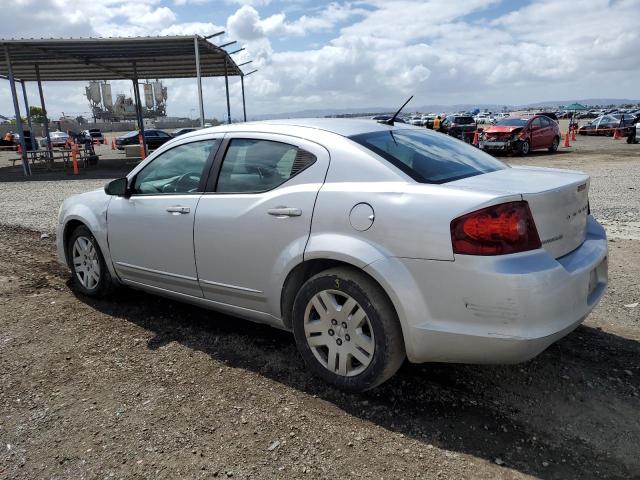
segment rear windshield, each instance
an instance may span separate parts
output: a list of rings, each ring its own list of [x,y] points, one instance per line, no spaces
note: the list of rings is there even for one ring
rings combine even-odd
[[[420,183],[443,183],[498,170],[508,168],[506,165],[478,149],[451,137],[427,130],[399,129],[367,133],[349,137],[354,141],[379,155],[388,161]]]
[[[455,117],[454,120],[455,123],[464,125],[469,124],[474,124],[476,120],[472,117],[468,116],[462,116],[460,117]]]
[[[101,132],[99,131],[90,131],[90,136],[94,137],[98,137],[102,136]]]
[[[529,121],[528,119],[514,118],[505,118],[507,119],[503,119],[496,122],[495,125],[504,126],[526,126]]]

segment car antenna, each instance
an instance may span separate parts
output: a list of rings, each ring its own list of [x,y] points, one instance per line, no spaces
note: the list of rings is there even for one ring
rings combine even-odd
[[[380,123],[383,123],[392,126],[394,125],[394,122],[397,117],[405,106],[410,102],[413,97],[413,95],[409,97],[409,98],[396,112],[390,119],[381,121]]]

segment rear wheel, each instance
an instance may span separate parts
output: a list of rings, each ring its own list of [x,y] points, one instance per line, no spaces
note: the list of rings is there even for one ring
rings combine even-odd
[[[91,231],[83,225],[76,228],[71,235],[67,244],[67,256],[71,270],[75,287],[82,293],[89,296],[101,297],[106,295],[112,291],[114,285],[112,279],[97,242]]]
[[[520,155],[525,156],[529,154],[530,150],[530,145],[528,140],[523,140],[520,146],[520,152],[519,150]]]
[[[327,382],[341,389],[352,392],[360,392],[376,387],[391,377],[399,368],[405,357],[404,345],[400,325],[394,309],[381,287],[368,276],[352,268],[334,268],[315,275],[302,286],[295,299],[293,310],[293,330],[298,348],[308,368],[315,374]]]
[[[553,141],[551,145],[548,150],[553,153],[557,151],[559,146],[559,141],[560,143],[559,137],[555,136]]]

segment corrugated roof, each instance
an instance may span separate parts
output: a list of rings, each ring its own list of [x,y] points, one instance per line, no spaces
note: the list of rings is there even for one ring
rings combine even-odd
[[[228,52],[206,40],[203,36],[191,36],[135,37],[49,39],[0,39],[0,73],[8,74],[7,64],[3,47],[8,47],[15,79],[27,81],[36,80],[35,65],[39,65],[41,81],[103,80],[130,79],[134,77],[134,62],[138,79],[157,78],[196,78],[195,51],[194,39],[197,39],[200,61],[200,68],[202,77],[217,76],[225,76],[225,59],[227,64],[227,72],[230,77],[243,74]]]

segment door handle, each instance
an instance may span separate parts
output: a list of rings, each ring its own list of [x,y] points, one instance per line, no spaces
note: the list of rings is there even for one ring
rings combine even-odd
[[[301,216],[302,212],[300,208],[282,207],[278,207],[272,208],[266,212],[270,215],[280,217],[290,217]]]
[[[166,211],[172,214],[186,214],[190,213],[190,207],[176,206],[166,207]]]

